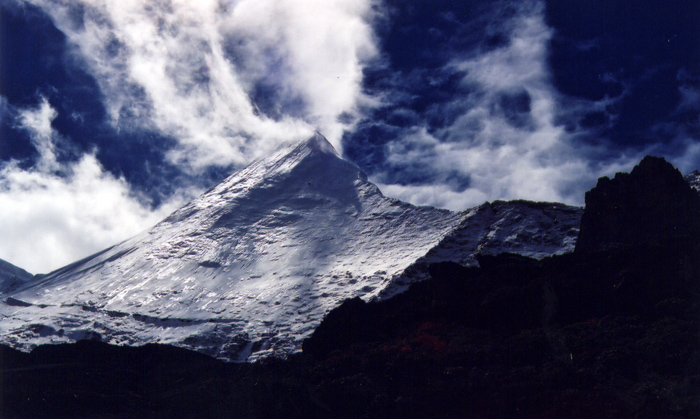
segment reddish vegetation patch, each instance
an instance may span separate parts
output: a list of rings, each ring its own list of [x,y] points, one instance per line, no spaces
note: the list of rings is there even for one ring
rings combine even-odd
[[[447,342],[439,338],[429,334],[422,334],[414,339],[414,343],[420,346],[421,350],[432,352],[442,352],[448,349],[449,346]]]

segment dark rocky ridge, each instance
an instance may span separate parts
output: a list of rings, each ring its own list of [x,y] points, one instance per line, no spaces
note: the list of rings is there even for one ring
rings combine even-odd
[[[412,285],[408,291],[382,303],[366,303],[359,299],[347,301],[329,314],[304,347],[304,353],[284,361],[270,361],[253,364],[225,364],[187,351],[153,345],[140,348],[115,347],[96,342],[40,347],[29,355],[6,349],[0,351],[1,372],[0,414],[3,418],[118,417],[254,417],[355,418],[359,417],[454,418],[700,418],[700,315],[697,223],[693,218],[700,206],[677,181],[675,170],[659,159],[647,158],[630,174],[603,181],[589,193],[581,233],[587,240],[576,252],[539,261],[511,254],[479,257],[479,268],[466,268],[450,262],[430,265],[431,280]]]
[[[664,244],[668,242],[696,244],[700,237],[700,195],[691,188],[680,172],[662,158],[647,156],[629,173],[618,173],[612,180],[606,177],[600,178],[595,188],[587,192],[585,198],[585,211],[581,221],[581,227],[576,246],[576,252],[587,252],[623,246],[628,246]]]

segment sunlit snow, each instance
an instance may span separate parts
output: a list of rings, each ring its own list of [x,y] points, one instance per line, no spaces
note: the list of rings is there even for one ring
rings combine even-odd
[[[385,298],[403,290],[409,282],[426,278],[427,263],[450,259],[466,264],[475,264],[475,253],[509,251],[539,257],[572,250],[582,210],[558,204],[536,204],[521,202],[487,204],[461,213],[427,207],[417,207],[383,196],[358,167],[340,158],[328,141],[318,134],[311,139],[255,163],[227,179],[146,232],[95,255],[51,273],[6,296],[0,308],[0,342],[24,349],[43,343],[72,341],[93,337],[117,344],[167,343],[195,349],[226,360],[251,361],[268,355],[281,356],[300,350],[301,341],[310,335],[326,313],[348,298]]]

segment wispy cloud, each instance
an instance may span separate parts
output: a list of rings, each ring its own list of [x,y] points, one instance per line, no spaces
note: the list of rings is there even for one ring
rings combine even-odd
[[[415,15],[450,3],[405,5],[409,23],[391,20],[403,4],[393,2],[391,11],[378,0],[123,0],[9,0],[39,5],[67,37],[74,66],[85,68],[95,78],[111,125],[127,140],[147,141],[156,132],[153,149],[167,149],[167,168],[193,175],[244,165],[290,142],[300,140],[319,128],[339,149],[342,137],[348,156],[364,166],[386,194],[423,205],[463,209],[491,200],[520,198],[583,204],[584,192],[601,176],[628,169],[648,151],[669,156],[686,171],[700,163],[697,79],[690,72],[677,75],[681,88],[676,120],[661,119],[653,128],[672,139],[663,144],[609,147],[608,133],[623,115],[617,105],[632,98],[642,75],[627,77],[616,67],[602,75],[601,83],[584,83],[580,89],[605,85],[594,92],[557,91],[550,63],[554,30],[547,26],[542,0],[481,2],[428,17]],[[0,232],[11,239],[0,244],[0,255],[31,270],[41,271],[107,246],[158,220],[171,206],[155,207],[134,193],[135,188],[101,168],[97,152],[62,159],[72,139],[53,130],[57,110],[77,122],[83,117],[67,107],[51,106],[54,96],[39,100],[34,107],[15,109],[0,97],[0,115],[28,134],[39,156],[32,168],[12,162],[0,168],[1,198]],[[44,265],[16,244],[22,242],[39,253],[63,256]],[[593,53],[608,44],[595,39],[578,41],[578,48]],[[112,161],[121,150],[140,150],[144,147],[115,147],[110,150]],[[375,38],[399,26],[388,43]],[[111,165],[112,174],[129,166]],[[638,116],[619,126],[635,126]],[[99,195],[109,206],[99,207]],[[121,138],[107,135],[102,141]],[[568,79],[568,88],[578,84]]]
[[[547,60],[547,48],[553,33],[543,18],[543,5],[539,2],[522,2],[517,5],[502,3],[491,18],[493,30],[501,34],[505,41],[493,48],[478,48],[447,64],[441,71],[460,77],[460,91],[447,103],[433,110],[448,122],[443,126],[432,126],[426,121],[403,128],[402,133],[385,146],[388,166],[385,172],[375,173],[374,177],[388,193],[414,203],[458,209],[463,209],[494,199],[523,199],[583,204],[584,191],[591,187],[597,178],[631,166],[639,155],[614,158],[601,165],[595,165],[597,150],[593,147],[573,141],[583,130],[568,131],[561,120],[562,104],[567,101],[553,86]],[[411,172],[416,170],[430,173],[434,181],[427,184],[416,182],[391,182],[395,171]],[[589,110],[603,105],[593,102],[583,105]]]
[[[39,170],[46,172],[57,170],[58,166],[55,150],[55,142],[57,134],[52,129],[51,124],[58,114],[50,105],[46,98],[42,98],[39,106],[35,109],[27,109],[20,113],[17,119],[18,126],[26,130],[30,135],[33,145],[39,154],[39,158],[36,164]]]
[[[371,27],[371,0],[254,0],[232,1],[212,0],[130,1],[79,0],[72,2],[49,0],[28,0],[46,10],[75,47],[76,57],[86,63],[100,85],[113,125],[123,130],[154,129],[177,140],[179,145],[169,152],[171,160],[195,171],[213,165],[243,165],[289,142],[302,139],[318,129],[337,145],[344,129],[349,128],[360,104],[369,100],[361,91],[362,63],[377,54]],[[256,95],[263,101],[266,95],[273,95],[278,107],[274,112],[255,103]]]
[[[2,235],[0,242],[0,257],[34,273],[46,272],[64,265],[121,241],[156,223],[183,202],[184,196],[173,197],[171,201],[153,209],[145,199],[134,194],[129,186],[123,179],[117,178],[105,171],[93,154],[87,154],[72,163],[61,163],[55,153],[54,141],[58,135],[51,127],[51,122],[58,114],[43,97],[35,108],[15,109],[17,123],[28,132],[40,156],[33,168],[22,168],[16,161],[0,165],[0,231]]]

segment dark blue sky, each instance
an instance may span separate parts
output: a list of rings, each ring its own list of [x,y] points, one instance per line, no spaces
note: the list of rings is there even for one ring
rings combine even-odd
[[[187,7],[167,1],[128,6],[81,0],[66,4],[50,0],[0,0],[0,204],[14,203],[0,218],[0,235],[35,243],[54,222],[37,222],[45,213],[35,209],[59,200],[72,202],[50,213],[56,218],[78,211],[76,218],[92,222],[67,222],[55,231],[54,242],[80,242],[65,258],[92,251],[146,227],[162,215],[245,164],[318,129],[388,194],[418,204],[464,209],[487,200],[521,198],[583,204],[583,194],[600,176],[631,168],[644,154],[663,155],[686,172],[700,167],[700,3],[696,1],[441,1],[327,1],[321,6],[310,0],[281,5],[270,0],[202,2]],[[112,191],[111,213],[101,215],[99,206],[86,205],[94,191]],[[0,246],[0,258],[24,262],[33,258],[9,245]]]
[[[630,3],[626,1],[571,1],[547,1],[544,8],[544,20],[553,33],[547,43],[546,63],[557,109],[554,123],[564,128],[572,145],[589,149],[591,166],[604,165],[625,155],[652,152],[676,160],[687,170],[699,163],[696,157],[685,160],[689,143],[694,144],[700,139],[698,111],[700,107],[700,3],[691,1],[655,1]],[[405,166],[394,168],[387,160],[386,144],[400,139],[419,124],[439,138],[444,127],[450,125],[472,105],[458,100],[478,93],[463,83],[464,71],[448,66],[451,62],[502,48],[511,41],[508,27],[499,27],[499,23],[516,16],[518,7],[506,5],[496,11],[491,2],[469,1],[463,2],[441,1],[410,2],[388,1],[391,12],[386,26],[378,30],[386,60],[365,70],[365,88],[373,92],[391,91],[397,99],[369,113],[358,128],[344,135],[345,153],[370,173],[383,173],[388,182],[406,184],[433,183],[439,175],[430,167]],[[494,112],[501,112],[508,123],[523,127],[528,126],[532,100],[526,85],[509,91],[497,93],[490,105]],[[443,173],[443,179],[460,189],[468,185],[468,173],[453,175]]]

